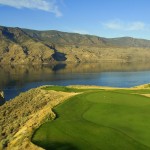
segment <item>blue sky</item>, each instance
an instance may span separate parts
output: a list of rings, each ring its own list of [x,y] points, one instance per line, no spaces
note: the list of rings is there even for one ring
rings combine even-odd
[[[150,0],[0,0],[0,25],[6,26],[27,28],[31,29],[44,30],[57,30],[69,32],[75,32],[83,34],[88,34],[97,35],[103,37],[119,37],[128,36],[140,38],[150,39]]]

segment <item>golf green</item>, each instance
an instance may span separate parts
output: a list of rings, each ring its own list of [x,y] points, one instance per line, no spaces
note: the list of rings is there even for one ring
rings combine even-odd
[[[32,140],[33,143],[48,150],[98,150],[150,150],[150,98],[139,95],[137,94],[146,93],[150,93],[150,90],[126,90],[122,89],[116,90],[96,90],[81,90],[82,94],[77,95],[69,99],[63,103],[57,106],[53,111],[57,114],[57,118],[55,120],[46,122],[37,129],[33,135]],[[50,90],[65,91],[63,87],[51,87],[44,90]],[[75,90],[70,88],[70,89],[65,92],[71,92]]]

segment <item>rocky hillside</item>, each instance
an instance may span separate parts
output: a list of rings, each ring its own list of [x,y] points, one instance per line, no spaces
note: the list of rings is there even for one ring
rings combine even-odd
[[[26,33],[22,30],[18,28],[12,28],[0,27],[0,62],[4,64],[15,63],[19,64],[30,63],[37,63],[48,62],[52,60],[53,60],[52,55],[55,52],[47,46],[41,42],[31,37]]]
[[[120,38],[109,39],[90,35],[84,35],[73,33],[69,33],[57,31],[39,31],[26,29],[16,28],[2,27],[1,25],[0,30],[0,64],[37,64],[61,62],[91,62],[114,61],[124,62],[139,61],[149,61],[150,53],[149,54],[150,48],[150,41],[148,40],[136,39],[128,37]]]

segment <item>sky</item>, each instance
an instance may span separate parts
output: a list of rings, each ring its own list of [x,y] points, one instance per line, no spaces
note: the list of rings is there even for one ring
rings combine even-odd
[[[150,0],[0,0],[0,25],[3,26],[14,27],[18,27],[39,30],[55,30],[85,34],[98,35],[96,36],[111,38],[128,36],[137,38],[150,39]]]

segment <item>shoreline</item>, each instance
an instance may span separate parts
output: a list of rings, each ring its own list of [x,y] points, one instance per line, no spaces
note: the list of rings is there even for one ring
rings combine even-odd
[[[38,147],[35,145],[30,141],[33,133],[38,127],[46,121],[48,120],[52,120],[55,118],[55,114],[52,110],[54,107],[68,99],[73,96],[74,96],[81,93],[80,92],[74,93],[76,92],[70,92],[72,93],[51,90],[47,91],[42,88],[47,86],[40,86],[42,87],[35,88],[21,94],[10,101],[6,102],[3,106],[0,107],[0,109],[2,113],[0,117],[1,123],[3,126],[1,127],[2,133],[1,141],[1,145],[0,149],[6,149],[11,150],[12,148],[17,149],[29,149],[34,150],[35,148],[40,150],[43,148]],[[68,88],[81,89],[91,89],[116,90],[120,89],[129,90],[136,90],[150,88],[150,84],[143,84],[145,85],[140,85],[135,87],[129,88],[125,88],[107,87],[99,86],[77,85],[73,85],[67,86]],[[149,95],[142,95],[145,96],[149,97]]]

